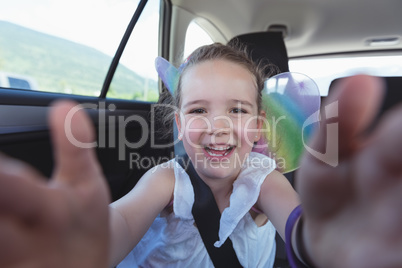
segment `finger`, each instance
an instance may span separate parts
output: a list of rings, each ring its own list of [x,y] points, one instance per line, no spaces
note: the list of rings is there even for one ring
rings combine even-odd
[[[360,142],[361,136],[374,119],[381,104],[384,93],[384,84],[382,80],[376,77],[364,75],[349,77],[342,80],[337,84],[332,93],[325,102],[322,107],[321,117],[323,118],[320,130],[313,140],[311,146],[321,152],[326,152],[327,138],[334,138],[328,142],[334,142],[338,143],[338,157],[340,161],[345,158],[350,157],[354,153]],[[338,136],[334,135],[329,135],[328,131],[328,125],[333,123],[338,124]]]
[[[20,252],[26,252],[25,254],[33,250],[29,248],[29,243],[22,243],[26,237],[26,233],[22,231],[22,233],[20,227],[22,222],[15,221],[14,218],[5,217],[0,215],[0,267],[12,267],[11,265],[18,262],[18,260],[20,264],[22,262]]]
[[[78,215],[85,214],[89,222],[96,224],[97,221],[102,220],[107,222],[108,214],[108,205],[110,202],[110,194],[100,166],[97,160],[94,148],[96,144],[94,141],[95,137],[94,129],[91,120],[84,111],[82,106],[70,101],[61,101],[54,105],[50,115],[50,122],[56,162],[56,168],[51,181],[50,180],[51,187],[55,189],[54,193],[64,193],[73,211]],[[57,211],[57,202],[55,205],[49,204],[49,210]],[[91,229],[94,231],[103,226],[99,224]],[[62,219],[62,215],[57,215],[55,218]]]
[[[55,179],[61,182],[73,184],[87,181],[100,176],[100,169],[97,162],[94,147],[96,146],[94,129],[90,120],[84,111],[83,107],[72,101],[62,101],[54,104],[51,111],[49,120],[52,134],[52,138],[54,146],[54,151],[56,162],[56,166]]]
[[[322,117],[320,129],[309,145],[312,149],[304,155],[298,175],[301,179],[295,181],[303,202],[318,214],[330,212],[348,202],[352,195],[354,181],[350,179],[351,169],[353,165],[353,157],[366,139],[363,134],[374,118],[381,103],[384,88],[382,80],[370,76],[360,75],[344,79],[338,84],[322,107]]]
[[[379,192],[390,187],[396,189],[397,185],[401,184],[402,172],[402,138],[402,106],[393,109],[383,117],[373,135],[373,137],[367,147],[358,159],[358,164],[363,173],[359,182],[361,183],[360,188],[368,195],[372,194],[372,192]],[[395,197],[400,195],[398,193]]]
[[[0,155],[0,215],[13,216],[28,221],[33,219],[37,216],[41,214],[45,202],[44,197],[45,197],[44,190],[46,186],[46,181],[38,172],[28,165],[18,160],[10,158],[4,155]]]
[[[393,109],[388,113],[386,115],[383,122],[378,126],[379,132],[379,142],[376,143],[378,153],[376,153],[378,163],[382,163],[383,168],[386,170],[389,176],[387,177],[396,178],[394,177],[400,178],[402,171],[402,128],[402,106],[400,105]]]

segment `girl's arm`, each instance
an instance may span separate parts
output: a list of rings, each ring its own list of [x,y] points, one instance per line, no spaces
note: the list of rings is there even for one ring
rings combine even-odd
[[[285,239],[285,228],[286,222],[291,212],[300,202],[297,194],[291,185],[286,178],[278,171],[275,170],[271,173],[270,173],[262,184],[260,194],[257,202],[257,206],[259,207],[273,224],[284,241]]]
[[[110,205],[110,232],[111,236],[110,259],[110,266],[112,267],[118,264],[138,243],[149,228],[154,220],[158,215],[169,203],[172,200],[174,187],[174,172],[172,167],[162,164],[153,169],[149,170],[140,180],[134,188],[128,194]]]

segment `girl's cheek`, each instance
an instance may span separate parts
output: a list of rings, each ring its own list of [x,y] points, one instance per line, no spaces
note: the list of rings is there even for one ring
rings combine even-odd
[[[242,139],[243,141],[241,142],[246,143],[243,145],[250,146],[252,147],[254,144],[255,137],[257,134],[255,132],[248,129],[243,132]]]
[[[207,118],[199,116],[196,117],[192,116],[186,116],[185,119],[185,130],[188,132],[196,132],[207,131],[209,127],[210,129],[210,124]]]
[[[249,146],[253,147],[256,140],[258,136],[259,132],[259,131],[256,124],[248,124],[248,125],[243,127],[242,135],[242,139],[244,143],[246,143],[247,146]]]
[[[197,141],[200,136],[207,131],[208,131],[209,124],[206,118],[200,117],[195,117],[187,116],[185,122],[184,134],[185,138],[189,141],[193,141],[193,142]]]

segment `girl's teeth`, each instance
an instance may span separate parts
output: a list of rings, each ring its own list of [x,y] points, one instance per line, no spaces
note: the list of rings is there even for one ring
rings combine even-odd
[[[214,150],[219,150],[224,151],[222,150],[227,150],[231,147],[228,147],[224,148],[208,148]]]
[[[209,155],[214,156],[225,156],[230,153],[232,147],[230,146],[224,148],[220,148],[206,147],[206,151],[207,150]]]

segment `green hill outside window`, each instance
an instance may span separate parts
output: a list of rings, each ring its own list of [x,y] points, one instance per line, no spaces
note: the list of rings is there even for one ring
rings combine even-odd
[[[99,96],[108,69],[126,28],[138,4],[138,0],[127,1],[89,0],[85,1],[77,0],[62,1],[58,0],[39,0],[35,1],[27,0],[5,0],[0,11],[0,87],[24,90],[35,90],[39,91],[90,96]],[[157,55],[159,12],[159,0],[149,0],[140,18],[124,53],[110,87],[107,97],[123,99],[133,99],[147,101],[154,101],[158,100],[157,77],[156,72],[152,73],[154,59]]]

